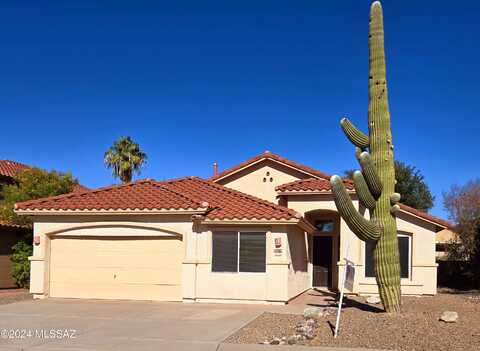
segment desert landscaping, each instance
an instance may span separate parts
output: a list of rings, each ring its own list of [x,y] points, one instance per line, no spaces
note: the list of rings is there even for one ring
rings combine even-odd
[[[226,340],[230,343],[246,343],[301,344],[309,346],[328,346],[420,351],[433,350],[477,350],[480,343],[480,292],[457,293],[443,292],[435,296],[413,297],[402,297],[402,314],[388,314],[383,312],[380,304],[368,304],[365,297],[346,297],[342,314],[339,335],[337,339],[332,338],[336,315],[334,296],[325,298],[324,303],[314,306],[324,311],[314,322],[307,319],[307,324],[315,325],[311,339],[301,337],[302,327],[306,322],[304,316],[299,314],[265,313]],[[454,322],[446,322],[439,320],[444,311],[458,312],[458,319]]]

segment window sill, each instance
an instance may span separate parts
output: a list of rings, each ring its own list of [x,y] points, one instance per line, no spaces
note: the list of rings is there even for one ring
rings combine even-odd
[[[209,272],[213,274],[230,275],[266,275],[266,272],[218,272],[211,271]]]
[[[413,281],[408,278],[401,278],[401,285],[404,286],[423,286],[424,284],[417,283]],[[362,278],[364,279],[357,284],[365,286],[373,285],[377,285],[375,278]]]

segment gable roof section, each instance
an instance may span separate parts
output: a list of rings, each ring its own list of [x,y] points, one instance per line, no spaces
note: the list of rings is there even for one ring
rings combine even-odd
[[[262,220],[299,221],[301,216],[293,210],[254,197],[209,181],[194,177],[187,177],[167,181],[159,182],[152,180],[144,180],[126,184],[46,198],[28,201],[16,204],[16,211],[20,214],[65,213],[125,212],[146,211],[156,211],[160,210],[169,211],[193,210],[204,215],[207,220]]]
[[[5,177],[14,178],[17,172],[22,170],[31,168],[31,167],[21,163],[15,161],[7,160],[0,160],[0,175]]]
[[[312,168],[293,161],[280,156],[270,152],[271,151],[266,151],[261,154],[254,157],[235,166],[223,171],[216,176],[210,177],[209,180],[216,182],[260,162],[264,160],[271,160],[278,163],[282,164],[301,172],[311,177],[317,178],[328,179],[330,178],[330,175]]]
[[[277,186],[276,191],[281,194],[289,194],[302,193],[331,192],[331,186],[329,181],[321,179],[311,178],[295,181]],[[402,211],[425,220],[433,223],[443,228],[453,228],[452,224],[442,219],[411,207],[404,204],[399,204]],[[355,191],[352,180],[345,179],[344,183],[347,190]]]

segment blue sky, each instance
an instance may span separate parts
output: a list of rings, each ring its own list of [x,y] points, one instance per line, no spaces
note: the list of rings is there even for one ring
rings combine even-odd
[[[210,176],[214,160],[223,170],[267,149],[329,173],[337,173],[356,166],[352,148],[340,130],[339,119],[346,115],[366,131],[367,105],[368,51],[367,40],[369,1],[350,0],[338,1],[102,1],[2,2],[0,14],[0,83],[0,114],[3,126],[0,141],[0,159],[10,159],[50,169],[69,170],[90,188],[116,182],[103,164],[103,153],[117,137],[131,135],[149,155],[149,163],[140,176],[161,179],[186,175]],[[383,1],[385,23],[388,82],[396,158],[416,166],[422,171],[436,198],[433,214],[444,216],[441,193],[453,185],[479,176],[478,140],[480,129],[479,67],[480,1],[412,1]]]

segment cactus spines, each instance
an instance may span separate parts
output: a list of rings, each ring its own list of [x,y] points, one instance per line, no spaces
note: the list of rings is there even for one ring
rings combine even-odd
[[[341,126],[350,141],[357,147],[356,154],[363,172],[354,173],[354,183],[360,202],[370,211],[370,220],[365,219],[356,209],[340,178],[336,175],[331,178],[332,190],[338,211],[349,227],[362,241],[371,240],[376,241],[374,252],[375,272],[380,296],[386,312],[399,312],[401,296],[400,291],[400,268],[395,213],[401,208],[398,204],[401,195],[394,192],[395,182],[395,176],[392,138],[388,100],[384,46],[383,17],[381,3],[376,0],[371,6],[369,28],[369,92],[368,121],[369,136],[362,137],[362,133],[351,124],[348,120],[342,119]],[[368,139],[368,147],[365,146]]]
[[[347,137],[353,144],[362,149],[368,148],[369,144],[369,137],[365,134],[359,130],[346,118],[342,118],[340,122],[342,128],[344,132]]]

